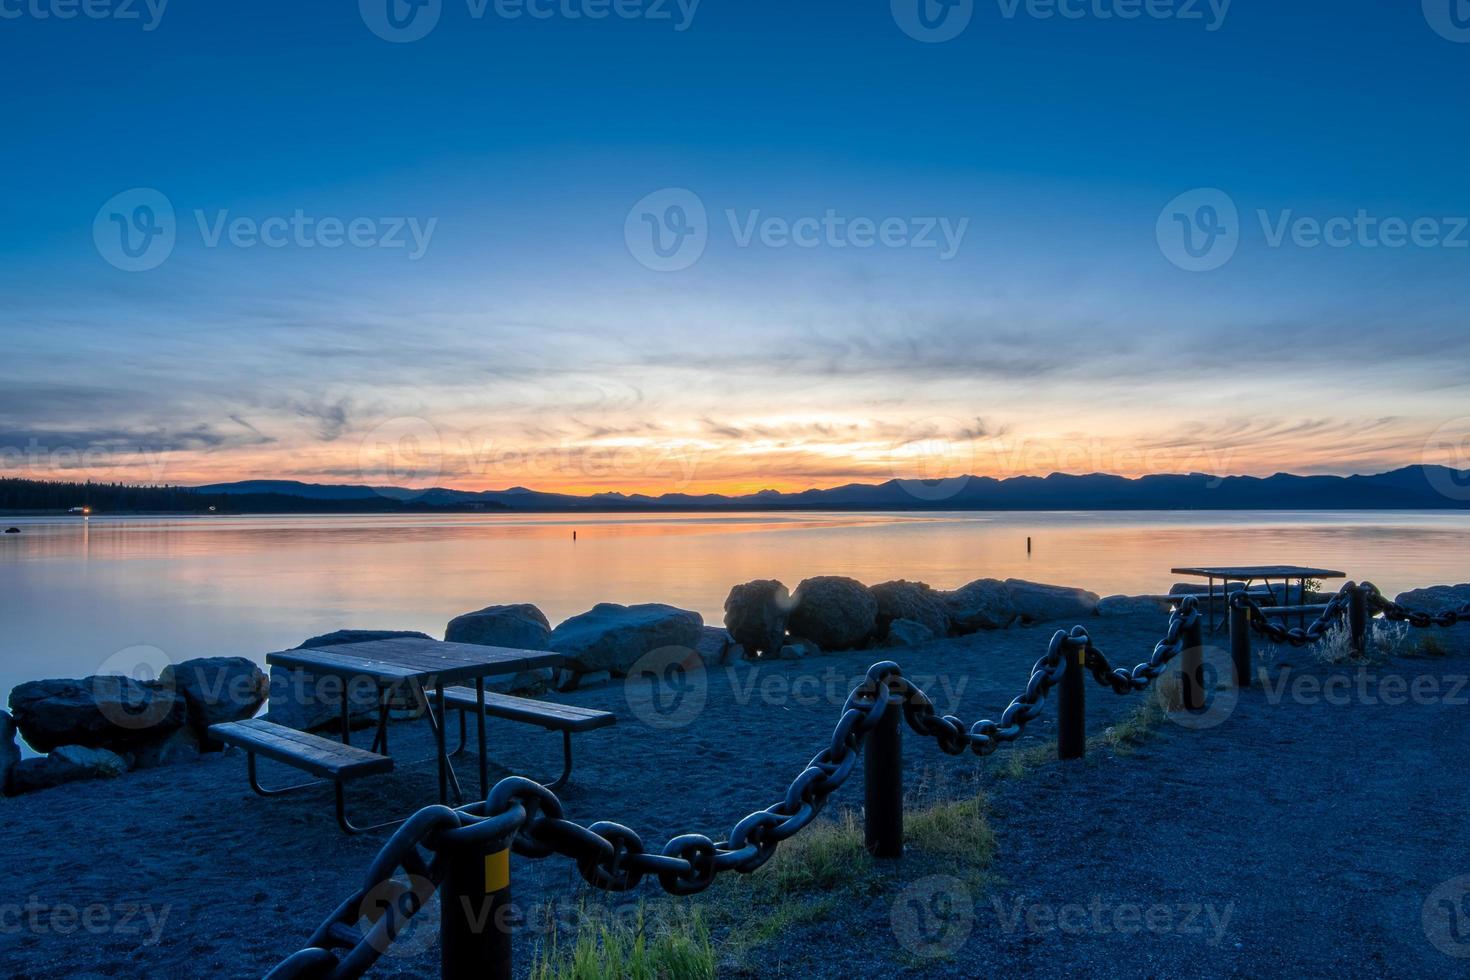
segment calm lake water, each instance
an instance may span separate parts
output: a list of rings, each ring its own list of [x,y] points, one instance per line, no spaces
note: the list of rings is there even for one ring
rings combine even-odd
[[[665,602],[698,611],[718,625],[730,585],[755,578],[779,578],[789,586],[812,574],[841,574],[869,583],[905,577],[948,589],[980,576],[1015,577],[1082,586],[1104,594],[1168,591],[1171,567],[1202,564],[1288,563],[1337,568],[1392,593],[1406,588],[1470,580],[1470,513],[820,513],[377,517],[373,516],[119,519],[99,518],[4,519],[24,533],[0,536],[0,692],[31,678],[132,671],[138,662],[221,654],[256,657],[339,627],[417,629],[438,636],[452,616],[494,603],[533,602],[556,623],[599,602]]]

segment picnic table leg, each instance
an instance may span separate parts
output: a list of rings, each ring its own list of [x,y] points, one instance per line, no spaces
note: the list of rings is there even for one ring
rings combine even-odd
[[[485,708],[484,700],[485,694],[483,677],[476,677],[477,728],[479,759],[480,800],[487,799],[489,793]]]
[[[443,682],[437,682],[435,686],[437,708],[430,708],[433,716],[437,753],[439,797],[441,804],[448,804],[448,763],[444,728],[446,707]]]
[[[388,743],[388,727],[391,699],[391,689],[380,685],[377,689],[379,706],[377,730],[371,751],[386,755],[389,754]]]
[[[340,700],[341,714],[341,734],[343,745],[351,745],[350,728],[350,701],[348,691],[350,684],[350,680],[344,677]]]

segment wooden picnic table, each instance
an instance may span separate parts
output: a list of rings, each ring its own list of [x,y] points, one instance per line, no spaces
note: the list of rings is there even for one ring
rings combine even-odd
[[[1272,579],[1279,579],[1282,585],[1281,605],[1291,605],[1289,593],[1291,580],[1298,580],[1300,592],[1300,605],[1306,605],[1306,582],[1310,579],[1346,579],[1346,573],[1334,570],[1288,565],[1262,565],[1258,566],[1206,566],[1173,568],[1170,574],[1200,577],[1208,579],[1208,601],[1210,630],[1216,630],[1215,613],[1215,579],[1222,580],[1221,599],[1229,599],[1225,591],[1231,581],[1240,581],[1248,588],[1258,579],[1274,597],[1271,585]]]
[[[478,701],[483,704],[485,678],[515,674],[534,669],[560,666],[564,660],[560,654],[407,637],[270,653],[265,658],[269,665],[344,678],[341,700],[341,734],[344,744],[351,744],[350,695],[351,682],[361,679],[371,680],[377,688],[379,719],[372,751],[388,752],[387,727],[392,692],[405,687],[418,696],[436,738],[440,803],[447,803],[450,783],[461,800],[464,795],[447,753],[444,725],[444,687],[453,684],[473,684]],[[489,793],[486,748],[485,713],[478,714],[479,770],[481,797]],[[433,700],[426,696],[430,687],[437,693]]]

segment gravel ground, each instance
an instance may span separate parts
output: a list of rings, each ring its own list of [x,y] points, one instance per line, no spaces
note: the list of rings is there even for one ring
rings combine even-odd
[[[914,737],[904,743],[911,777],[940,772],[959,792],[980,784],[989,792],[1000,852],[983,886],[919,859],[895,867],[873,896],[841,902],[827,918],[795,931],[746,970],[780,976],[849,975],[857,957],[889,971],[958,976],[1040,971],[1090,975],[1464,975],[1467,960],[1450,958],[1431,942],[1470,955],[1470,939],[1426,933],[1420,913],[1463,898],[1453,887],[1429,900],[1436,885],[1470,872],[1469,793],[1462,772],[1470,735],[1462,709],[1470,690],[1449,690],[1470,671],[1470,653],[1438,659],[1402,659],[1367,671],[1273,662],[1273,683],[1288,676],[1285,692],[1250,691],[1203,729],[1164,723],[1157,736],[1126,757],[1099,750],[1081,763],[1045,763],[1021,779],[998,779],[999,760],[950,759]],[[5,800],[7,901],[0,902],[0,968],[9,976],[258,976],[302,943],[322,918],[350,893],[382,837],[344,838],[335,828],[327,792],[260,800],[245,786],[243,757],[233,756]],[[881,653],[871,651],[803,661],[710,669],[682,703],[704,705],[662,716],[648,711],[645,694],[619,684],[557,698],[616,712],[618,726],[578,737],[578,769],[562,797],[570,819],[627,823],[655,847],[675,833],[697,831],[720,837],[743,814],[772,803],[826,739],[848,687]],[[996,715],[1019,689],[1053,629],[1033,627],[929,644],[895,656],[945,709],[969,719]],[[514,859],[515,902],[529,918],[586,898],[569,861]],[[408,811],[434,797],[432,766],[405,766],[392,776],[350,789],[354,815],[362,820]],[[517,771],[548,778],[559,769],[558,737],[492,721],[492,754]],[[1161,616],[1090,623],[1097,643],[1119,662],[1143,659],[1163,629]],[[415,931],[379,975],[435,973],[437,949],[432,927]],[[1090,686],[1089,728],[1098,733],[1139,703]],[[403,721],[393,732],[394,753],[411,760],[431,753],[424,725]],[[1440,678],[1438,696],[1397,699],[1375,677]],[[1347,704],[1294,686],[1334,675],[1347,679]],[[1025,741],[1040,746],[1055,738],[1050,709]],[[862,787],[855,781],[834,798],[834,805],[858,805]],[[530,964],[532,936],[517,937],[518,966]],[[292,779],[292,772],[262,766],[264,779]]]

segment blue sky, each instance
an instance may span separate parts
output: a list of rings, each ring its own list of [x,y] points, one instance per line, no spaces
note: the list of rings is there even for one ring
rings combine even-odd
[[[1403,3],[1065,1],[1062,6],[978,0],[958,36],[932,44],[905,33],[905,1],[620,0],[627,15],[592,19],[599,0],[534,0],[544,17],[504,17],[494,1],[444,0],[426,37],[395,44],[374,33],[390,2],[129,5],[140,17],[58,18],[66,0],[0,0],[4,197],[0,210],[0,463],[7,471],[185,482],[255,476],[585,489],[783,489],[893,476],[1081,470],[1368,471],[1425,460],[1465,464],[1467,413],[1463,357],[1470,264],[1466,118],[1470,9]],[[172,211],[172,249],[138,272],[106,240],[133,221],[140,188],[155,191]],[[638,229],[669,228],[669,203],[693,200],[701,232],[664,272]],[[1222,200],[1235,209],[1234,231],[1194,269],[1169,230],[1202,225]],[[363,247],[338,244],[322,218],[361,226]],[[1337,219],[1341,246],[1313,244],[1312,224]],[[1386,246],[1396,220],[1421,241]],[[251,243],[274,227],[281,247]]]

